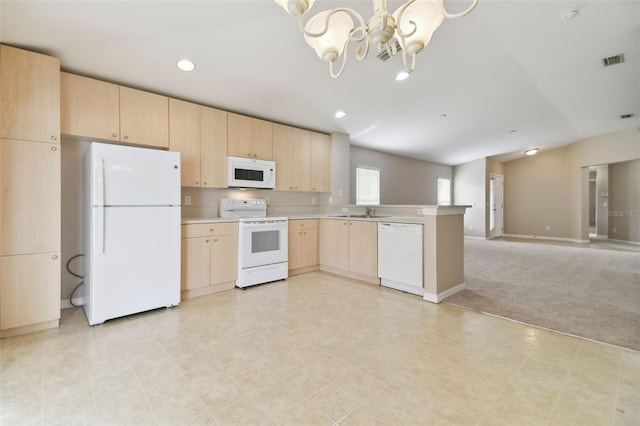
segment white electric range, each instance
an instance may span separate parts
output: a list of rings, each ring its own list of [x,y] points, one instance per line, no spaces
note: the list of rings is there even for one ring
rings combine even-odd
[[[288,277],[288,219],[284,217],[267,217],[266,213],[267,205],[267,199],[220,199],[219,216],[223,218],[239,218],[238,271],[236,286],[242,288],[258,284],[285,279]]]

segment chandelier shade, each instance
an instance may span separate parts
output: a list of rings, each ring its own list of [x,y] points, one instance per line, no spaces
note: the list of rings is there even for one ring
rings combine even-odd
[[[347,59],[347,49],[350,43],[362,43],[356,52],[356,59],[361,60],[367,56],[370,46],[374,46],[380,52],[386,51],[388,57],[395,56],[401,52],[403,64],[407,72],[412,72],[415,68],[416,55],[429,43],[433,34],[446,18],[458,18],[466,15],[476,7],[478,0],[472,0],[471,6],[463,12],[451,14],[446,11],[442,0],[408,0],[391,15],[387,9],[387,0],[371,0],[373,5],[373,16],[367,21],[356,11],[346,7],[342,7],[320,12],[309,19],[304,26],[302,18],[314,4],[315,0],[273,0],[290,14],[298,18],[298,27],[303,34],[307,44],[314,49],[318,57],[329,63],[331,77],[337,78],[344,70]],[[338,70],[334,70],[334,64],[342,55],[342,64]]]

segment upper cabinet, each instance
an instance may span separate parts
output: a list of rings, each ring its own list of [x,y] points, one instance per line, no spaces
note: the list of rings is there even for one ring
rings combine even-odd
[[[331,140],[330,136],[322,133],[311,132],[311,156],[312,160],[311,167],[311,190],[315,192],[331,192]]]
[[[273,124],[273,151],[277,169],[276,180],[276,190],[302,191],[311,191],[311,165],[312,159],[311,132],[306,130],[296,128],[279,124]]]
[[[182,186],[189,187],[204,187],[223,188],[227,186],[226,178],[227,164],[227,112],[175,99],[169,99],[170,135],[170,150],[181,152],[182,174]]]
[[[61,91],[61,132],[66,134],[161,148],[169,148],[169,104],[168,97],[63,72],[60,77]]]
[[[272,133],[273,123],[267,121],[232,113],[228,113],[228,155],[231,156],[268,160],[273,160],[273,137]]]
[[[10,139],[26,140],[58,143],[60,138],[60,63],[58,59],[40,54],[3,45],[0,45],[0,137]]]

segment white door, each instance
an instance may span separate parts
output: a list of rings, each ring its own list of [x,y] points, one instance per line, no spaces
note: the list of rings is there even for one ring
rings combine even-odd
[[[105,144],[93,143],[90,148],[90,173],[92,177],[92,206],[106,205],[111,206],[139,206],[180,205],[180,153],[143,148]]]
[[[490,205],[489,218],[489,237],[494,238],[503,236],[504,231],[503,227],[504,209],[504,187],[503,176],[500,175],[490,174],[490,185],[489,187],[490,191],[489,196],[490,200],[489,205]]]

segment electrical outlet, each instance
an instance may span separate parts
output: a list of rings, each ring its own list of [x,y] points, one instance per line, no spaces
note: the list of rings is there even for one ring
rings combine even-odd
[[[473,231],[474,230],[474,226],[473,225],[469,225],[469,230]]]
[[[348,211],[349,211],[347,207],[344,207],[340,210],[344,213],[348,213]]]
[[[613,229],[612,227],[612,232],[615,233],[616,233],[617,229],[614,227]]]
[[[422,208],[418,208],[417,210],[417,214],[420,215],[424,214],[423,213],[423,209]]]
[[[189,195],[185,195],[184,200],[184,204],[187,205],[191,205],[191,196]]]
[[[332,204],[333,202],[332,196],[329,196],[328,200],[328,204]]]
[[[343,190],[341,189],[339,189],[338,194],[338,196],[341,196],[339,197],[343,196]]]
[[[314,205],[316,204],[316,199],[317,198],[313,197],[311,199],[311,204]]]
[[[550,231],[551,229],[551,227],[547,225],[546,228],[547,231]]]

